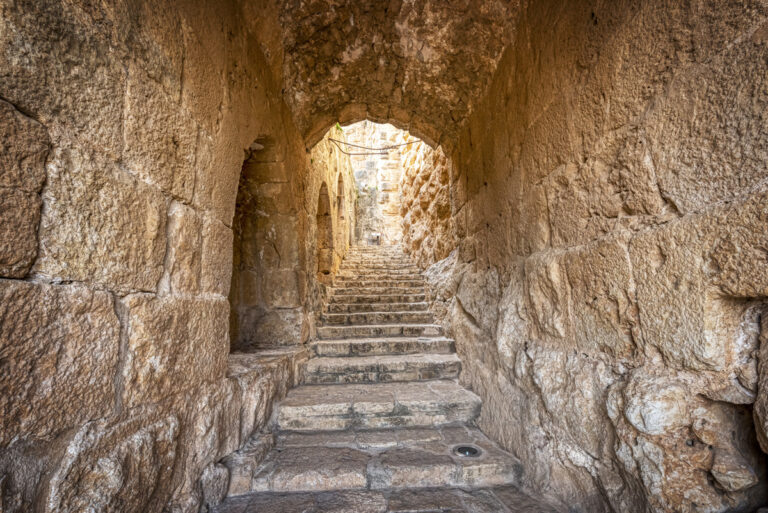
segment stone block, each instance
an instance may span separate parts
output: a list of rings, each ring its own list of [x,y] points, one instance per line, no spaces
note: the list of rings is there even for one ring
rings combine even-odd
[[[768,40],[744,37],[741,41],[730,46],[706,65],[697,67],[673,80],[668,92],[654,109],[648,128],[661,191],[682,213],[696,212],[715,202],[735,199],[765,180],[765,163],[768,158],[768,134],[765,129],[765,113],[768,102],[768,77],[765,60],[768,55]]]
[[[305,313],[302,308],[290,308],[286,309],[277,309],[265,312],[258,316],[251,324],[252,328],[245,328],[250,324],[246,320],[243,325],[243,331],[249,331],[248,337],[254,347],[265,347],[300,344],[308,337],[308,327]]]
[[[263,280],[263,288],[262,292],[265,304],[269,307],[276,308],[288,308],[297,307],[302,305],[302,297],[300,297],[300,290],[297,271],[289,270],[271,270],[264,275]]]
[[[195,149],[197,138],[197,128],[194,122],[182,112],[180,107],[165,91],[161,85],[148,77],[136,67],[132,66],[129,73],[126,101],[125,125],[123,156],[126,166],[143,180],[185,201],[191,200],[195,182]]]
[[[23,278],[32,266],[37,255],[38,250],[37,229],[40,218],[41,200],[38,194],[17,189],[8,189],[0,187],[0,276],[15,278]]]
[[[201,287],[202,292],[222,295],[226,297],[229,293],[231,281],[233,262],[233,234],[232,230],[216,219],[206,216],[203,221],[202,242]]]
[[[158,190],[135,179],[98,155],[71,149],[59,149],[49,165],[48,184],[43,194],[44,209],[40,225],[40,255],[34,271],[56,279],[95,282],[119,291],[143,290],[150,291],[155,290],[163,270],[163,261],[166,248],[166,236],[165,232],[167,201]]]
[[[198,133],[197,146],[195,161],[196,172],[193,203],[196,207],[210,212],[218,219],[226,225],[231,226],[235,208],[235,203],[241,171],[246,154],[244,148],[238,145],[236,127],[226,126],[213,137],[207,130],[201,128]]]
[[[741,202],[724,205],[701,215],[687,216],[681,220],[635,236],[630,243],[630,254],[636,286],[643,343],[656,346],[670,363],[695,369],[712,369],[721,370],[738,363],[742,351],[752,351],[732,342],[741,338],[745,328],[743,324],[750,299],[764,297],[768,291],[768,281],[764,256],[760,256],[768,240],[762,227],[768,219],[765,208],[768,192],[763,190]]]
[[[226,371],[226,356],[228,352],[228,302],[224,299],[180,299],[172,297],[160,298],[143,294],[127,295],[119,304],[128,325],[125,364],[122,371],[124,380],[123,399],[125,405],[129,407],[159,401],[171,395],[221,378]]]
[[[76,5],[52,1],[5,2],[3,9],[4,30],[0,36],[0,81],[3,97],[24,112],[29,112],[46,125],[54,138],[72,138],[105,152],[117,159],[122,148],[122,120],[125,73],[122,61],[114,49]]]
[[[8,187],[17,188],[27,192],[39,192],[46,177],[45,164],[50,147],[50,141],[46,130],[41,124],[17,111],[10,103],[0,100],[0,187]]]
[[[193,209],[179,203],[173,202],[170,207],[168,215],[167,235],[167,247],[165,259],[165,272],[159,288],[163,293],[188,293],[195,294],[200,290],[202,255],[202,233],[203,221]]]
[[[163,415],[158,412],[144,411],[134,417],[121,421],[96,421],[87,424],[76,433],[67,448],[63,461],[51,476],[48,496],[42,511],[49,513],[69,512],[93,510],[108,513],[135,513],[160,510],[169,498],[172,487],[171,479],[178,448],[179,420],[173,415]]]
[[[0,446],[4,446],[16,437],[49,438],[84,421],[108,414],[114,406],[114,381],[118,355],[120,329],[111,294],[96,292],[81,286],[55,286],[8,280],[0,280],[0,368],[0,410],[4,413],[0,419]]]
[[[574,341],[583,350],[594,348],[616,357],[630,357],[635,347],[634,338],[639,332],[639,323],[632,272],[626,238],[622,239],[609,239],[565,253],[563,264],[570,288]]]
[[[226,84],[225,76],[228,59],[226,51],[225,28],[222,24],[222,18],[211,4],[199,4],[194,10],[186,11],[182,24],[182,30],[184,46],[184,80],[182,84],[182,104],[193,114],[197,121],[211,133],[215,133],[221,121],[221,113],[225,98]]]

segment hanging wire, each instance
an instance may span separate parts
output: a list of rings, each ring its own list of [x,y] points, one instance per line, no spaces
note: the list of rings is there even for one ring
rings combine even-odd
[[[384,156],[388,155],[388,151],[397,148],[421,142],[421,140],[417,139],[404,143],[388,146],[377,148],[369,147],[329,138],[329,141],[333,142],[342,153],[351,156],[374,155],[379,155]],[[344,145],[348,147],[368,150],[364,152],[348,152],[341,146]]]

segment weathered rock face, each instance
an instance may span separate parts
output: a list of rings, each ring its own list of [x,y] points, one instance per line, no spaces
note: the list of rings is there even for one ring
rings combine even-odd
[[[320,139],[330,125],[338,121],[345,123],[366,119],[391,120],[402,128],[409,128],[414,135],[428,138],[432,143],[455,138],[457,125],[465,119],[494,71],[502,50],[513,34],[517,2],[403,1],[364,3],[349,1],[328,3],[322,1],[292,0],[280,3],[280,22],[283,29],[285,97],[297,120],[299,128],[311,144]]]
[[[402,217],[403,243],[422,268],[426,267],[447,257],[457,244],[457,234],[452,224],[450,187],[451,163],[441,147],[434,149],[422,142],[404,150],[400,164],[403,169],[403,176],[399,185],[401,200],[400,213]]]
[[[523,8],[515,41],[504,53],[486,98],[474,109],[451,154],[455,167],[450,179],[452,229],[458,243],[449,259],[423,252],[417,236],[404,247],[422,260],[435,289],[435,310],[453,332],[464,366],[462,380],[485,400],[480,426],[522,459],[527,485],[568,505],[574,511],[722,511],[754,509],[766,501],[765,457],[756,441],[766,444],[765,365],[758,357],[760,323],[768,296],[765,229],[768,200],[765,167],[753,160],[768,149],[761,126],[764,117],[768,10],[761,2],[710,5],[657,2],[570,3],[533,2]],[[427,233],[437,218],[428,216],[405,225]],[[413,218],[421,195],[410,192],[414,205],[405,212]]]

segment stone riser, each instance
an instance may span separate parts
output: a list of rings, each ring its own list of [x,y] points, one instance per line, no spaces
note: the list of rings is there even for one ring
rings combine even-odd
[[[419,268],[410,263],[406,263],[394,261],[382,261],[380,262],[344,262],[340,268],[340,271],[353,271],[351,272],[368,270],[372,271],[376,270],[385,271],[409,271],[415,273],[419,272]]]
[[[360,287],[364,288],[381,287],[419,287],[424,288],[426,283],[422,280],[407,280],[389,279],[385,278],[379,280],[369,279],[338,279],[334,281],[334,287],[347,288]]]
[[[308,416],[302,419],[282,420],[278,421],[281,429],[297,431],[328,431],[354,429],[379,429],[409,427],[426,427],[443,425],[453,423],[471,423],[479,414],[479,407],[463,406],[458,405],[448,410],[442,411],[431,411],[407,412],[407,407],[403,408],[398,405],[397,409],[369,414],[351,411],[343,415],[333,416]]]
[[[392,324],[428,324],[433,322],[433,318],[431,313],[427,311],[417,312],[409,312],[377,312],[326,314],[321,314],[321,323],[326,326],[333,325],[351,325]]]
[[[354,313],[377,312],[418,311],[428,311],[428,303],[424,302],[416,302],[414,303],[369,303],[347,304],[329,304],[326,308],[326,313]]]
[[[368,281],[387,280],[397,281],[404,280],[419,280],[423,283],[425,283],[422,276],[408,271],[396,272],[360,271],[362,272],[340,272],[335,275],[334,281],[339,282],[349,280],[364,280]]]
[[[415,294],[426,294],[425,287],[423,286],[411,287],[407,286],[377,287],[333,287],[333,296],[367,295]]]
[[[353,357],[321,358],[313,358],[305,364],[304,379],[304,384],[327,384],[420,381],[439,379],[457,379],[461,370],[461,362],[455,354],[449,355],[408,355]]]
[[[426,354],[447,354],[455,352],[455,345],[453,340],[445,338],[422,339],[416,338],[395,338],[391,339],[383,338],[377,339],[367,339],[341,340],[318,341],[311,344],[310,348],[315,356],[327,356],[332,357],[353,356],[388,355],[400,355],[421,353]]]
[[[438,336],[442,335],[442,327],[435,325],[373,325],[369,326],[322,326],[317,328],[317,334],[320,339],[366,338],[387,336],[392,337],[402,336],[407,337]]]
[[[363,304],[386,303],[414,303],[426,301],[426,294],[421,293],[419,294],[389,294],[373,295],[367,294],[340,296],[332,296],[329,300],[331,304]]]
[[[411,426],[438,426],[454,422],[471,423],[479,416],[481,399],[452,381],[429,381],[427,382],[338,385],[306,385],[291,390],[278,409],[277,426],[280,430],[311,431],[327,431],[360,428],[372,429]]]

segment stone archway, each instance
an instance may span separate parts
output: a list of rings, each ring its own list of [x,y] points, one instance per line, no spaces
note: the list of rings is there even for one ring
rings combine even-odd
[[[330,276],[333,268],[333,251],[334,247],[333,236],[333,226],[328,188],[325,182],[323,182],[319,191],[316,219],[316,229],[317,241],[316,245],[317,257],[317,275],[319,280],[324,281]]]
[[[344,197],[344,182],[343,175],[339,173],[336,192],[336,218],[337,234],[340,239],[340,244],[344,244],[344,234],[347,222],[346,215],[346,205]]]

